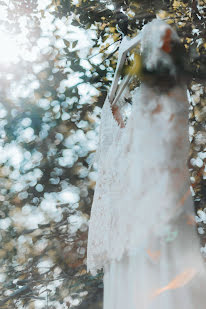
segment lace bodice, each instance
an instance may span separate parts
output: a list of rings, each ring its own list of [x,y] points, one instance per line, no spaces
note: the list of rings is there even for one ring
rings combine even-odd
[[[189,177],[186,163],[189,149],[188,130],[188,105],[185,88],[176,87],[167,94],[160,94],[143,84],[134,92],[132,111],[125,128],[120,128],[113,117],[108,100],[106,100],[102,111],[98,157],[98,177],[93,202],[89,227],[87,262],[88,269],[94,274],[107,263],[113,259],[120,260],[123,254],[132,254],[141,248],[147,246],[152,234],[162,238],[168,235],[168,231],[172,229],[172,223],[183,210],[181,202],[187,194],[189,187]]]

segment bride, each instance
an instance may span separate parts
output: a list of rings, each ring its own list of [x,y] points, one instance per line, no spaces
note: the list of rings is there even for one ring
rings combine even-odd
[[[89,227],[87,258],[87,270],[95,275],[98,269],[104,268],[104,309],[183,309],[206,308],[205,298],[206,274],[195,224],[192,199],[189,188],[189,174],[187,166],[187,161],[189,148],[188,129],[188,104],[186,94],[186,88],[182,74],[184,70],[181,57],[181,45],[180,40],[175,31],[166,23],[156,19],[144,26],[138,37],[131,39],[125,38],[120,47],[118,63],[113,83],[102,110],[99,143],[97,154],[98,164],[98,177],[93,202]],[[131,114],[125,125],[117,104],[130,78],[129,74],[119,87],[117,81],[126,55],[139,41],[141,45],[141,86],[133,92]]]

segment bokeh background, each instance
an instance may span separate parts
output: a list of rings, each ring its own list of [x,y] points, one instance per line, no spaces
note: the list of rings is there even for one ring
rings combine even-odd
[[[0,5],[0,308],[56,309],[73,308],[102,309],[103,275],[101,271],[94,277],[86,272],[86,254],[88,225],[98,166],[92,164],[97,146],[101,108],[112,80],[118,55],[118,47],[123,35],[134,36],[148,22],[157,16],[166,20],[175,27],[186,49],[187,66],[193,76],[188,85],[188,98],[190,105],[190,130],[191,152],[189,163],[191,174],[191,184],[197,213],[198,229],[202,245],[201,251],[205,254],[206,250],[204,245],[206,216],[206,129],[206,74],[206,2],[201,0],[178,1],[174,0],[21,0],[1,0]]]

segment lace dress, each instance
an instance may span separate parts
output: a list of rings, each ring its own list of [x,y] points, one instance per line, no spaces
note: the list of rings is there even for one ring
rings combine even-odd
[[[189,188],[189,175],[187,165],[187,160],[189,148],[188,129],[188,104],[186,94],[186,89],[183,85],[173,87],[166,92],[158,91],[144,83],[133,94],[131,114],[124,128],[120,128],[113,116],[108,98],[104,104],[101,117],[100,138],[97,156],[98,160],[98,177],[93,201],[89,229],[87,259],[87,268],[94,276],[98,269],[104,268],[104,309],[134,309],[138,308],[159,309],[206,308],[204,293],[206,285],[206,275],[195,224],[192,199]]]

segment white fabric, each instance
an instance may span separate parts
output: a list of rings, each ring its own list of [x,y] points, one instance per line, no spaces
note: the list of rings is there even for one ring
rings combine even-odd
[[[137,255],[131,256],[124,256],[119,262],[113,261],[104,268],[104,309],[184,309],[206,309],[205,298],[205,293],[206,281],[205,270],[198,249],[199,245],[195,233],[195,227],[187,224],[184,216],[180,216],[176,223],[179,234],[175,240],[170,242],[162,242],[158,244],[159,251],[152,251],[154,254],[153,258],[147,254],[147,252],[142,250]]]
[[[190,309],[194,308],[203,309],[204,290],[206,286],[206,275],[195,225],[192,199],[189,189],[189,175],[187,165],[187,161],[189,149],[188,126],[188,105],[185,87],[181,85],[176,87],[164,94],[150,88],[143,83],[134,93],[131,113],[125,128],[120,128],[113,116],[108,99],[107,98],[102,109],[99,144],[97,155],[98,167],[98,177],[93,202],[89,227],[87,255],[87,270],[95,275],[98,269],[104,268],[104,309],[133,309],[137,308],[158,309]],[[154,51],[154,44],[150,44],[152,33],[143,28],[142,46],[147,39],[148,41],[141,53],[145,51],[145,60],[149,55],[148,49],[155,55],[156,59],[161,55],[162,51]],[[154,21],[153,25],[163,25],[158,21]],[[170,26],[164,24],[163,30]],[[160,294],[156,292],[163,287]],[[163,35],[160,31],[160,42]],[[161,48],[161,44],[155,48]],[[167,65],[171,66],[170,60]]]
[[[102,121],[100,130],[99,163],[98,178],[92,208],[89,228],[87,262],[88,268],[93,273],[111,260],[120,260],[124,252],[131,254],[140,248],[147,246],[147,241],[154,232],[157,237],[163,237],[171,227],[167,224],[177,217],[182,210],[179,202],[189,189],[189,178],[186,159],[188,155],[189,144],[188,137],[188,106],[185,89],[175,88],[171,91],[170,96],[162,94],[157,94],[150,89],[143,85],[134,93],[131,115],[125,128],[120,128],[113,117],[108,100],[106,101],[102,111]]]
[[[173,74],[175,73],[174,68],[170,54],[165,53],[161,48],[162,48],[163,44],[163,38],[165,35],[167,29],[171,30],[171,38],[173,42],[176,41],[180,41],[180,40],[176,32],[166,23],[161,20],[154,19],[151,23],[145,25],[142,30],[141,33],[142,37],[141,44],[141,54],[142,52],[145,67],[149,70],[152,70],[157,68],[159,64],[159,62],[161,62],[167,65],[171,68],[171,73]]]

